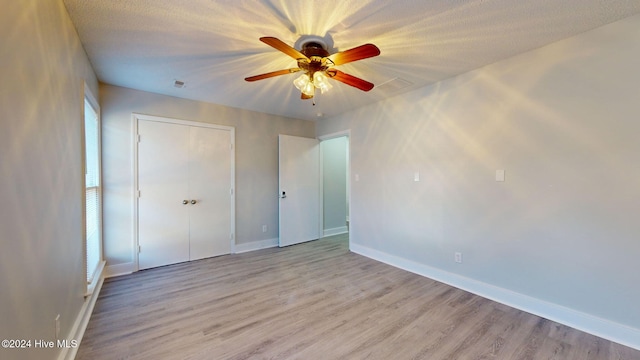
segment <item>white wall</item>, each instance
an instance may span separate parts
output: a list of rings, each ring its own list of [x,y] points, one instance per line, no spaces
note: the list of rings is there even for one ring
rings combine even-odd
[[[330,235],[336,233],[346,231],[347,205],[347,157],[348,137],[339,137],[321,141],[323,176],[323,229],[326,235]]]
[[[19,1],[2,1],[0,16],[0,37],[3,41],[0,56],[0,173],[0,339],[30,339],[55,340],[54,319],[58,313],[61,317],[61,339],[70,339],[70,331],[84,303],[85,278],[83,248],[83,173],[82,150],[83,86],[85,79],[94,94],[98,94],[97,81],[62,2],[55,0],[23,0]],[[60,349],[37,350],[32,349],[0,349],[0,359],[55,359]]]
[[[132,227],[133,221],[133,184],[132,165],[133,157],[132,112],[230,126],[235,127],[236,181],[236,245],[278,238],[278,169],[277,134],[283,134],[310,137],[315,137],[315,126],[313,122],[280,117],[207,103],[182,99],[119,87],[101,84],[100,90],[103,130],[104,216],[104,248],[107,264],[111,270],[114,265],[124,264],[122,270],[129,271],[134,260],[132,255],[133,245]],[[262,225],[267,225],[267,232],[262,232]]]
[[[637,280],[640,273],[640,139],[640,70],[640,15],[627,19],[377,104],[316,123],[319,135],[350,129],[352,170],[351,241],[363,251],[439,273],[457,281],[472,283],[502,294],[523,295],[537,305],[552,304],[555,309],[590,321],[594,332],[602,332],[607,323],[629,336],[622,341],[640,348],[640,287]],[[495,182],[495,170],[506,169],[506,182]],[[455,251],[463,252],[463,264],[453,262]],[[421,182],[412,181],[415,171],[420,172]],[[353,181],[357,173],[361,181]]]

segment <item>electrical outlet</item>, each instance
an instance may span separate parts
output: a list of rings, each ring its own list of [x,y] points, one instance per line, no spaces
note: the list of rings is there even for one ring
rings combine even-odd
[[[55,338],[56,342],[59,338],[60,332],[60,314],[57,314],[56,318],[55,319]]]
[[[267,225],[263,225],[262,228],[262,232],[264,232],[262,233],[267,232]]]
[[[457,263],[462,263],[462,253],[460,252],[455,252],[454,255],[454,261]]]

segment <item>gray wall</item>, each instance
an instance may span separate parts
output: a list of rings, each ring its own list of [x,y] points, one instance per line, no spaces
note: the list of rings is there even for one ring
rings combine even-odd
[[[638,283],[640,251],[640,157],[640,108],[638,60],[640,56],[640,15],[627,19],[419,90],[317,123],[318,135],[351,129],[351,242],[385,256],[475,281],[565,307],[640,332],[640,287]],[[495,182],[495,170],[506,169],[506,182]],[[453,262],[455,251],[463,252],[463,264]],[[421,182],[412,181],[415,171],[421,172]]]
[[[22,0],[2,2],[0,17],[0,37],[3,43],[0,58],[1,84],[0,91],[0,339],[33,339],[54,340],[55,333],[54,320],[57,314],[61,314],[61,337],[66,340],[84,301],[85,281],[83,246],[83,167],[82,152],[83,86],[85,79],[96,97],[98,93],[97,81],[71,22],[61,1]],[[0,359],[55,359],[59,349],[39,350],[0,350]]]
[[[323,229],[328,230],[346,227],[347,207],[347,155],[348,137],[339,137],[332,139],[321,141],[323,162]]]
[[[189,100],[107,85],[101,85],[100,92],[103,127],[104,218],[104,250],[108,266],[132,263],[133,236],[132,232],[133,216],[133,176],[132,172],[133,150],[131,113],[138,113],[235,127],[236,199],[236,244],[278,238],[278,157],[277,134],[283,134],[310,137],[315,137],[315,126],[313,122],[280,117],[207,103]],[[267,225],[268,232],[262,233],[262,225]]]

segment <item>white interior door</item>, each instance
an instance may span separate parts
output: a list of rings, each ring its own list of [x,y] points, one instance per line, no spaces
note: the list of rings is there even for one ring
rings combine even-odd
[[[218,129],[201,127],[191,127],[190,131],[189,152],[189,185],[190,201],[189,205],[190,213],[189,223],[190,233],[190,260],[194,260],[231,253],[231,173],[232,169],[231,160],[230,136],[228,131]]]
[[[320,188],[319,165],[319,143],[317,139],[306,138],[284,135],[279,135],[279,246],[286,246],[320,238]]]
[[[140,249],[138,260],[138,269],[145,269],[189,260],[189,206],[182,203],[189,200],[188,183],[188,161],[189,127],[154,121],[138,121],[138,130],[141,140],[138,146],[138,183],[140,191],[138,202],[138,242]]]

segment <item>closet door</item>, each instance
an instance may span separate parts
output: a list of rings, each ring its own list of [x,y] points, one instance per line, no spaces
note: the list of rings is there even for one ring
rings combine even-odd
[[[140,247],[138,268],[143,269],[181,262],[189,261],[189,217],[190,203],[183,205],[183,201],[190,201],[188,185],[189,168],[188,164],[190,127],[161,122],[139,120],[138,125],[138,132],[140,139],[138,146],[138,182],[140,193],[138,201],[138,242]]]
[[[231,145],[229,131],[219,129],[200,127],[191,127],[189,143],[189,184],[190,202],[189,206],[190,214],[189,220],[190,236],[190,261],[230,253],[231,249],[231,175],[232,171],[231,156]]]

